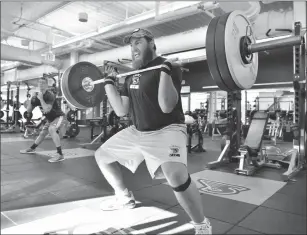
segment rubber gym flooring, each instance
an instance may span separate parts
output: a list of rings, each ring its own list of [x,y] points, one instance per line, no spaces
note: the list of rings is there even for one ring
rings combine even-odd
[[[133,191],[138,203],[138,207],[132,210],[104,212],[99,209],[100,202],[110,197],[113,193],[97,166],[92,151],[80,149],[78,144],[88,142],[87,135],[81,136],[82,131],[76,139],[65,139],[62,144],[68,159],[62,162],[52,164],[47,162],[54,147],[51,139],[47,140],[38,148],[38,154],[32,155],[21,155],[18,150],[31,146],[33,139],[22,139],[19,134],[1,134],[1,234],[42,234],[48,232],[56,232],[60,234],[83,234],[101,231],[105,234],[194,234],[193,229],[189,223],[189,218],[178,204],[172,191],[164,180],[151,180],[145,164],[142,164],[134,175],[127,170],[123,168],[124,176],[127,186]],[[208,152],[188,154],[188,167],[192,177],[196,182],[202,197],[205,213],[213,225],[213,234],[306,234],[306,171],[299,172],[294,181],[286,183],[281,181],[281,175],[286,169],[262,169],[252,177],[239,176],[231,172],[236,166],[231,165],[215,170],[206,169],[206,163],[216,159],[220,152],[220,140],[213,141],[208,137],[204,138],[204,147]],[[283,148],[286,144],[290,149],[292,143],[283,143]]]

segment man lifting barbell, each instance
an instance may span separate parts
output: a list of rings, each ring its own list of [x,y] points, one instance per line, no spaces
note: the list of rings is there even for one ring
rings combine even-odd
[[[152,177],[160,177],[162,173],[174,190],[178,200],[192,219],[196,224],[197,233],[211,233],[211,227],[208,220],[204,219],[199,194],[193,182],[192,184],[186,168],[186,151],[185,147],[186,131],[180,97],[181,79],[181,71],[171,62],[155,55],[155,45],[152,35],[145,30],[137,29],[124,41],[131,44],[134,69],[138,70],[122,74],[117,74],[114,69],[106,68],[108,76],[105,80],[100,70],[93,64],[83,61],[72,66],[64,72],[61,82],[63,95],[69,103],[77,108],[84,109],[98,105],[107,93],[110,102],[118,116],[126,115],[130,110],[134,125],[123,130],[115,135],[102,145],[95,153],[96,160],[106,178],[113,187],[118,198],[118,204],[108,204],[106,209],[116,209],[120,207],[135,207],[135,201],[132,193],[124,186],[122,177],[116,165],[112,163],[117,161],[134,172],[139,164],[145,159],[147,166]],[[301,25],[297,22],[295,26],[295,36],[268,42],[257,43],[248,18],[241,11],[235,11],[213,18],[209,24],[206,37],[206,50],[209,69],[212,77],[220,89],[231,92],[248,89],[254,85],[258,71],[258,52],[283,47],[304,45],[304,40],[300,34]],[[126,80],[120,94],[116,91],[114,79],[126,76]],[[301,73],[296,72],[294,81],[299,81]]]
[[[40,92],[36,93],[36,91],[32,96],[31,102],[28,103],[27,110],[28,113],[31,113],[34,108],[39,106],[42,112],[46,118],[46,121],[39,135],[32,146],[25,150],[21,150],[20,153],[25,154],[34,153],[37,146],[42,143],[45,138],[49,133],[56,147],[57,151],[57,155],[48,160],[50,162],[58,162],[64,160],[64,156],[62,152],[61,145],[61,139],[65,133],[68,122],[64,113],[59,105],[56,101],[56,96],[53,90],[49,89],[47,80],[44,78],[39,78],[38,85]]]
[[[95,153],[97,163],[105,177],[115,191],[116,200],[101,204],[101,210],[114,210],[122,208],[134,208],[136,204],[133,193],[126,188],[117,162],[126,167],[134,173],[144,159],[152,178],[165,178],[173,189],[177,200],[191,218],[197,234],[211,234],[211,228],[209,220],[204,217],[203,208],[200,195],[187,170],[186,129],[180,95],[182,75],[181,70],[174,62],[156,55],[156,50],[153,36],[148,30],[138,29],[124,39],[125,43],[131,45],[132,60],[134,69],[140,69],[162,64],[161,69],[127,76],[120,95],[114,85],[117,74],[114,68],[107,66],[105,71],[108,75],[105,81],[105,90],[111,105],[118,116],[124,116],[130,111],[132,115],[133,125],[117,133],[102,145]]]

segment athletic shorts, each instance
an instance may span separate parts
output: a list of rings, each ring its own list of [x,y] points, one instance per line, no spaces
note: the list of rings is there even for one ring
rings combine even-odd
[[[67,120],[66,116],[60,116],[51,122],[47,120],[42,129],[42,131],[48,131],[48,130],[50,126],[54,126],[58,131],[60,136],[62,137],[66,132],[68,124],[68,120]]]
[[[109,164],[116,161],[127,168],[133,173],[134,173],[143,160],[145,160],[148,170],[152,178],[158,179],[165,178],[161,170],[161,164],[168,162],[179,162],[187,165],[187,151],[186,147],[187,139],[187,129],[185,124],[173,124],[159,130],[146,132],[139,131],[133,126],[124,129],[113,136],[102,145],[95,153],[95,157],[98,165],[103,164]]]

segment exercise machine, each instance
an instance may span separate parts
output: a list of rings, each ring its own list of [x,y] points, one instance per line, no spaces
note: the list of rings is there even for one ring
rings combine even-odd
[[[233,156],[239,159],[239,167],[235,171],[235,173],[249,176],[254,174],[257,170],[263,167],[280,168],[280,164],[271,162],[268,158],[266,154],[262,150],[262,141],[269,117],[269,112],[264,112],[259,111],[255,113],[251,123],[249,129],[247,136],[243,145],[238,150],[241,154],[238,156]]]

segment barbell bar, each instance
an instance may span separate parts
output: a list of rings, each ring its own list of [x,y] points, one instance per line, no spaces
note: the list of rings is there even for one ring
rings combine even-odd
[[[159,69],[163,66],[162,65],[159,65],[155,66],[144,69],[132,71],[120,74],[117,74],[116,77],[118,79],[122,77],[125,77],[136,74],[141,73],[148,71]],[[104,83],[105,79],[106,78],[102,78],[102,79],[97,80],[93,82],[92,81],[84,82],[82,83],[83,87],[92,86],[97,84]],[[179,61],[176,63],[181,64],[185,61]],[[182,68],[183,71],[189,71],[188,69]]]
[[[244,90],[249,89],[255,84],[258,71],[258,52],[284,47],[302,45],[304,41],[302,36],[291,36],[265,42],[257,43],[252,30],[252,25],[243,12],[237,10],[221,16],[215,17],[211,20],[208,26],[206,38],[206,53],[207,61],[211,75],[220,89],[225,91]],[[63,74],[61,80],[61,87],[63,96],[71,106],[80,109],[84,109],[97,106],[101,103],[105,95],[104,84],[104,75],[98,67],[88,62],[79,62],[66,70]],[[115,76],[119,78],[141,73],[148,71],[160,69],[161,65],[156,66],[134,71],[132,71]],[[175,62],[179,64],[183,64],[185,59]]]
[[[300,36],[291,36],[284,38],[280,39],[276,39],[271,41],[264,42],[252,44],[253,45],[248,45],[248,52],[250,53],[254,53],[264,51],[268,49],[270,50],[284,47],[291,46],[301,45],[302,41],[302,37]],[[274,42],[274,44],[271,43]]]
[[[136,74],[141,73],[148,71],[159,69],[163,66],[162,65],[158,65],[156,66],[155,66],[144,69],[132,71],[121,74],[117,74],[116,77],[117,78],[125,77]],[[101,80],[97,80],[91,83],[91,85],[95,85],[101,83],[105,82],[104,81],[104,79],[99,79]]]
[[[162,65],[158,65],[156,66],[155,66],[139,70],[132,71],[121,74],[117,74],[116,77],[118,79],[122,77],[125,77],[136,74],[154,70],[159,69],[163,66]],[[95,81],[93,81],[89,78],[87,77],[83,79],[82,84],[83,89],[88,90],[94,89],[93,88],[93,86],[97,84],[103,83],[105,82],[105,78],[100,79]]]

